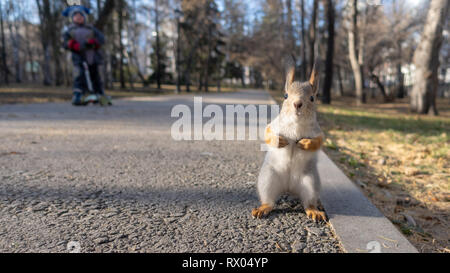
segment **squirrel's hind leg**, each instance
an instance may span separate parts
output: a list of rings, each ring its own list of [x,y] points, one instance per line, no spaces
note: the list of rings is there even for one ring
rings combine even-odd
[[[299,196],[301,200],[307,216],[315,221],[325,221],[326,217],[324,212],[319,210],[318,206],[320,187],[320,182],[317,171],[315,168],[311,172],[304,175],[295,190],[297,195]]]
[[[274,206],[277,199],[280,195],[283,190],[282,185],[281,177],[274,171],[270,165],[264,164],[262,167],[260,174],[258,178],[257,188],[259,197],[262,205],[259,207],[252,210],[252,216],[258,218],[265,216],[270,213]]]

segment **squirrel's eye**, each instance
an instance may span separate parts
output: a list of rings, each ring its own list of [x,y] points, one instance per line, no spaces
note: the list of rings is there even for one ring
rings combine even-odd
[[[288,94],[286,92],[284,95],[285,100],[286,99],[288,98]]]
[[[310,98],[311,102],[314,102],[314,96],[311,96]]]

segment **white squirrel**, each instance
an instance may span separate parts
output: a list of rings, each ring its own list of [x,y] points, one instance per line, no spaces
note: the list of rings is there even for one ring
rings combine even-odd
[[[305,209],[307,216],[316,221],[325,220],[325,214],[317,208],[319,199],[320,183],[317,167],[317,155],[324,137],[316,118],[316,104],[319,79],[315,64],[308,82],[303,82],[294,81],[295,67],[293,63],[288,70],[285,87],[285,99],[279,114],[265,129],[265,141],[270,147],[260,171],[258,179],[257,188],[261,204],[259,208],[253,209],[252,216],[260,218],[268,214],[273,208],[279,196],[284,193],[290,193],[300,198]]]

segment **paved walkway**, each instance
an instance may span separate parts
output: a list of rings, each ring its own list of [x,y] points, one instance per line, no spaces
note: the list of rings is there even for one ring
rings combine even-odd
[[[0,252],[67,252],[67,244],[80,245],[81,252],[340,252],[339,245],[326,224],[317,224],[306,218],[303,209],[296,199],[285,197],[281,199],[275,211],[266,219],[252,219],[250,212],[258,203],[255,185],[264,154],[260,149],[261,141],[173,141],[170,134],[171,125],[178,119],[170,117],[172,107],[177,104],[193,105],[193,96],[169,96],[116,100],[114,106],[105,108],[97,106],[74,107],[67,103],[53,103],[22,105],[0,105]],[[243,92],[203,95],[203,103],[232,104],[270,104],[269,96],[261,91],[241,91]]]

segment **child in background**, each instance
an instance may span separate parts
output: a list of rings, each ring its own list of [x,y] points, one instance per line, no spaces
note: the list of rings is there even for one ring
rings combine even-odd
[[[71,50],[74,69],[73,95],[72,102],[73,105],[86,105],[89,101],[94,102],[99,102],[103,105],[111,104],[111,98],[105,95],[99,70],[99,66],[104,62],[99,50],[105,41],[104,36],[101,32],[91,25],[86,24],[89,9],[83,6],[71,6],[62,13],[71,19],[72,23],[64,33],[63,36],[64,40],[63,45],[65,49]],[[86,101],[83,96],[88,88],[88,81],[83,63],[87,64],[92,84],[92,90],[96,95],[93,100]]]

